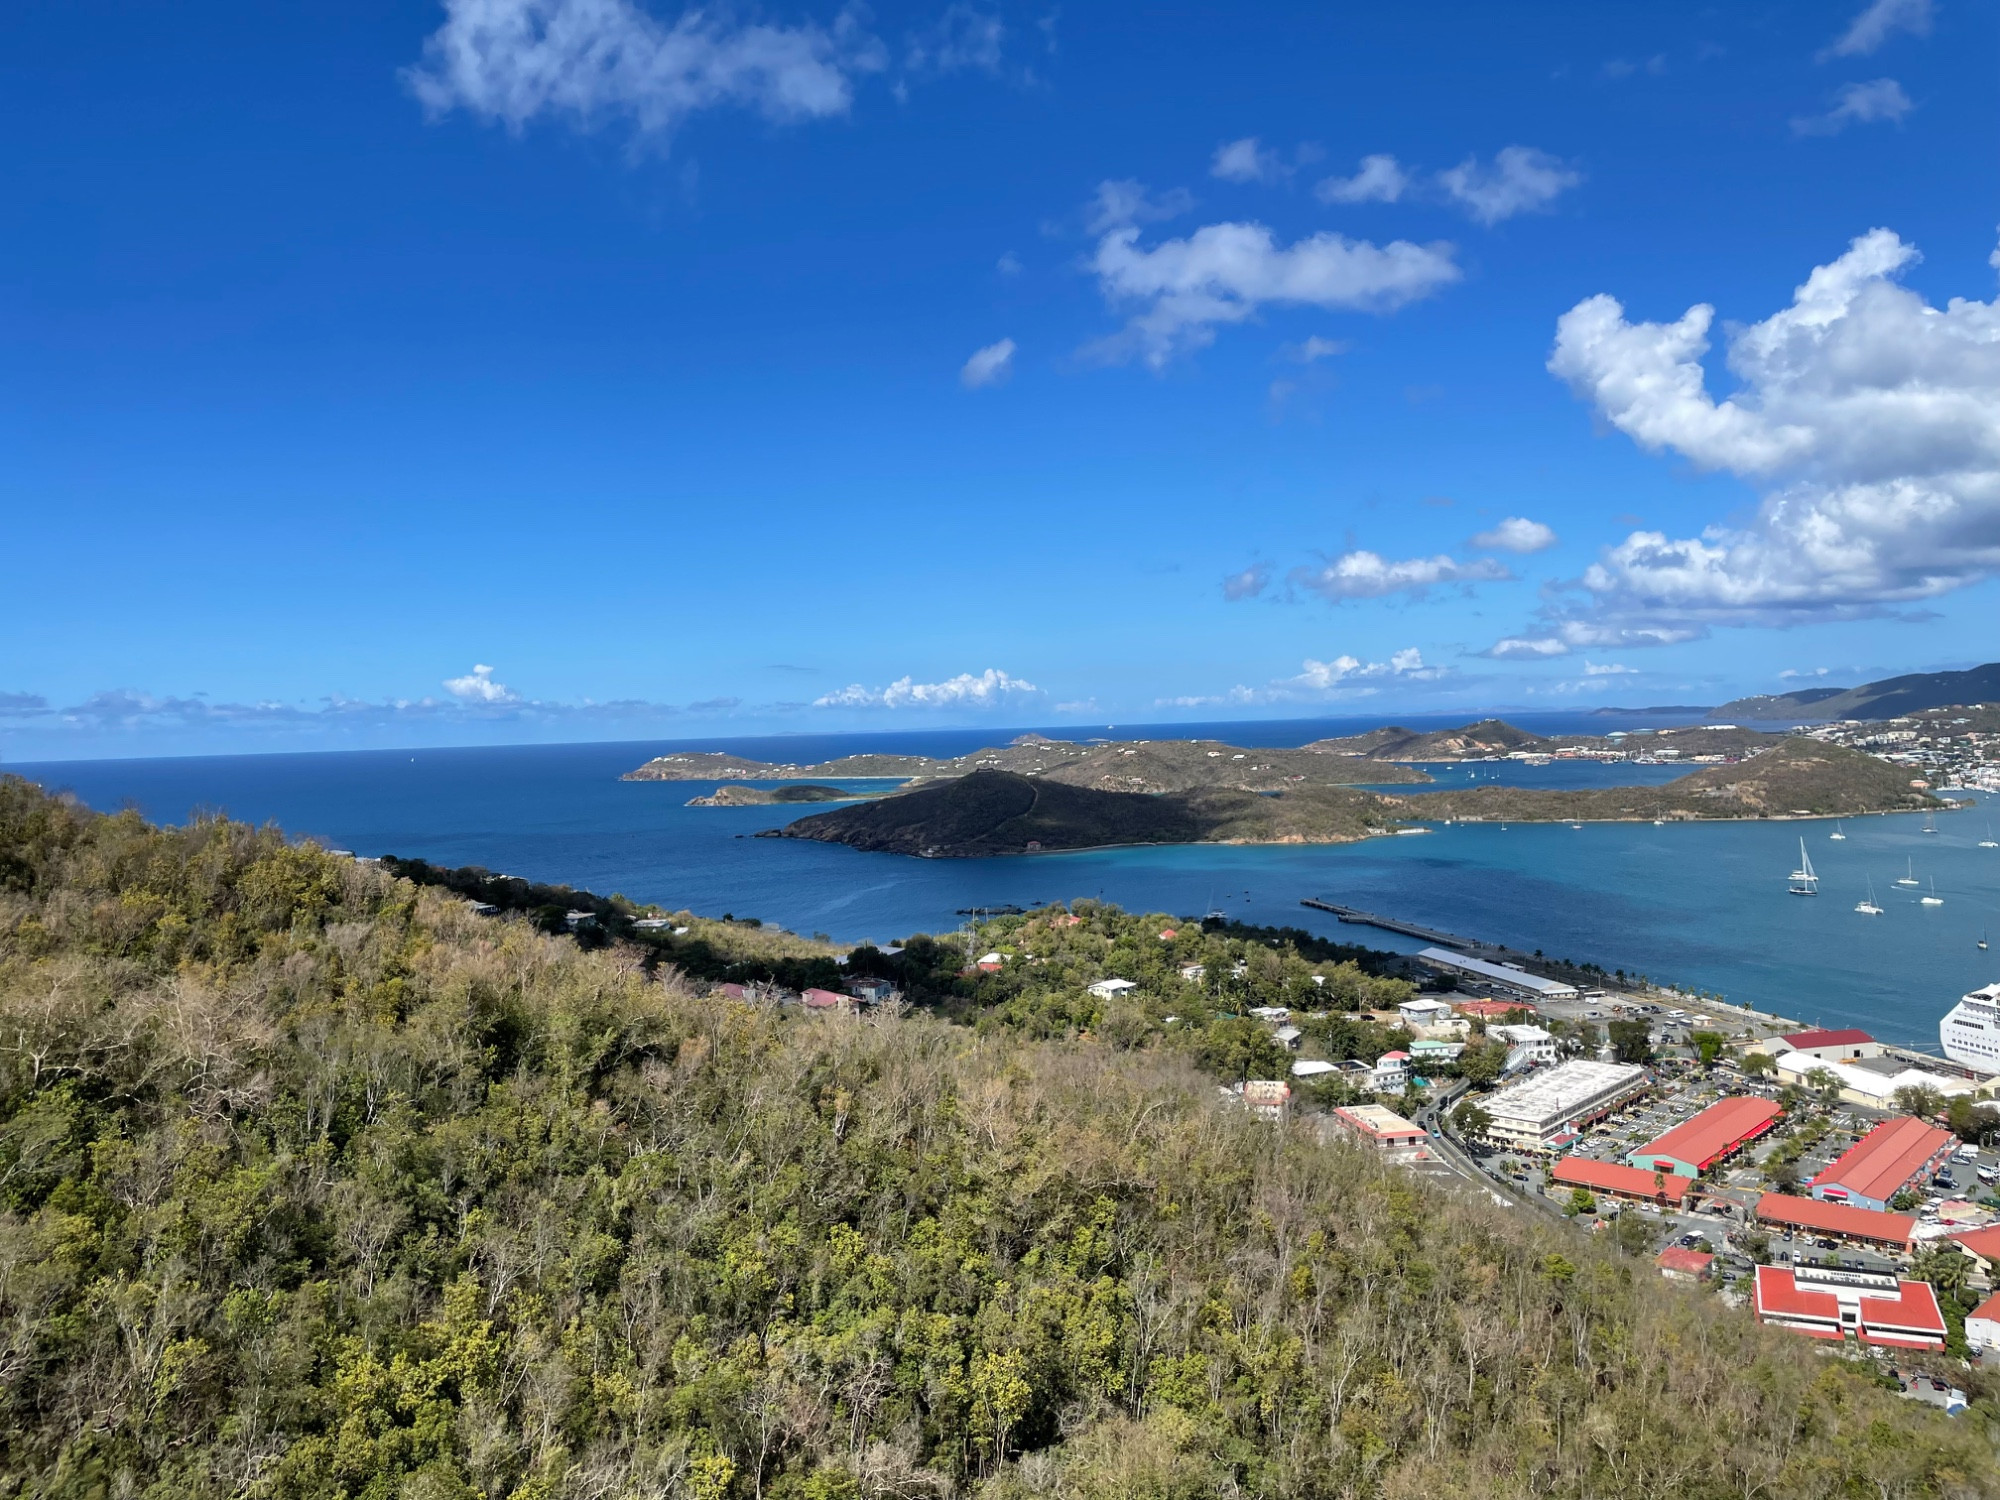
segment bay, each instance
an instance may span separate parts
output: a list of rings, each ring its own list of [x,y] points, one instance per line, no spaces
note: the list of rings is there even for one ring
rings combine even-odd
[[[752,835],[800,816],[798,808],[687,808],[712,782],[621,782],[619,775],[668,748],[710,748],[797,762],[868,750],[955,755],[996,741],[991,730],[692,741],[61,762],[8,768],[106,811],[130,804],[157,821],[178,822],[205,807],[365,854],[397,853],[448,865],[467,864],[711,914],[754,915],[802,932],[881,942],[958,925],[962,908],[1089,898],[1184,916],[1208,911],[1406,950],[1421,945],[1299,906],[1308,895],[1551,956],[1593,961],[1816,1023],[1863,1026],[1886,1040],[1934,1047],[1937,1020],[1964,991],[2000,978],[2000,951],[1976,948],[1982,929],[2000,939],[2000,850],[1979,848],[1995,808],[1937,815],[1935,835],[1911,816],[1850,819],[1839,842],[1830,823],[1799,821],[1687,824],[1463,824],[1352,845],[1131,848],[989,860],[920,860]],[[1667,780],[1685,768],[1560,762],[1541,768],[1506,762],[1430,769],[1446,787],[1487,780],[1545,788]],[[1152,737],[1213,735],[1241,744],[1291,744],[1368,727],[1380,719],[1176,727]],[[1802,834],[1822,878],[1822,895],[1804,900],[1785,892]],[[1592,716],[1518,716],[1513,721],[1547,733],[1603,731]],[[1918,892],[1892,884],[1913,859],[1919,880],[1935,879],[1943,907],[1919,906]],[[1870,879],[1884,915],[1854,913]]]

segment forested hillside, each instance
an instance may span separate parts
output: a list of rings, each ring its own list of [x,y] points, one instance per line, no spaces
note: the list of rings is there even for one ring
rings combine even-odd
[[[1355,1152],[1231,1113],[1176,1053],[915,1020],[803,1019],[703,995],[617,944],[590,952],[521,918],[479,919],[456,896],[225,821],[154,831],[131,814],[101,818],[0,779],[0,1494],[81,1497],[752,1497],[777,1499],[1274,1496],[1913,1497],[1996,1494],[1985,1404],[1957,1423],[1894,1397],[1855,1370],[1579,1239],[1434,1196]]]

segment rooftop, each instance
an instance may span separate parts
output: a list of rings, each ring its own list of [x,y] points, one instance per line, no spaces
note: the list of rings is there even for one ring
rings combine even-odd
[[[1674,1245],[1663,1250],[1656,1259],[1655,1265],[1664,1272],[1675,1272],[1695,1276],[1706,1276],[1716,1256]]]
[[[1723,1098],[1631,1154],[1636,1159],[1658,1156],[1689,1162],[1699,1170],[1737,1145],[1766,1131],[1783,1113],[1774,1101],[1752,1096]]]
[[[1764,1193],[1755,1210],[1757,1218],[1766,1222],[1881,1243],[1908,1245],[1911,1241],[1916,1223],[1914,1215],[1884,1212],[1778,1193]]]
[[[1383,1106],[1372,1104],[1361,1104],[1337,1108],[1334,1112],[1336,1116],[1374,1136],[1422,1136],[1426,1133],[1419,1127]]]
[[[1462,954],[1434,947],[1421,950],[1416,956],[1421,960],[1440,966],[1475,975],[1549,997],[1573,997],[1577,992],[1573,986],[1527,973],[1522,970],[1491,963]]]
[[[1794,1034],[1784,1035],[1780,1038],[1791,1050],[1805,1050],[1811,1048],[1871,1044],[1875,1039],[1864,1030],[1850,1029],[1813,1029]]]
[[[1843,1302],[1859,1307],[1858,1331],[1865,1334],[1877,1330],[1909,1330],[1942,1340],[1946,1326],[1933,1289],[1926,1283],[1879,1276],[1830,1274],[1765,1265],[1756,1267],[1755,1296],[1759,1317],[1800,1318],[1839,1324]]]
[[[1955,1141],[1953,1134],[1914,1117],[1907,1116],[1879,1125],[1811,1181],[1813,1189],[1836,1186],[1854,1195],[1886,1201],[1919,1173],[1932,1158]]]
[[[1588,1104],[1598,1098],[1644,1082],[1647,1076],[1642,1066],[1579,1060],[1568,1062],[1498,1093],[1485,1105],[1489,1115],[1512,1119],[1553,1117]]]
[[[1693,1192],[1694,1184],[1690,1178],[1641,1170],[1619,1164],[1578,1157],[1566,1157],[1556,1165],[1551,1174],[1555,1181],[1566,1186],[1578,1186],[1660,1201],[1683,1201]]]

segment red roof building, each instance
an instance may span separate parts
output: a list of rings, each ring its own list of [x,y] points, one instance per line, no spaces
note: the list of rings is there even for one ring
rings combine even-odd
[[[1899,1191],[1935,1170],[1958,1145],[1955,1135],[1910,1115],[1880,1124],[1811,1181],[1810,1190],[1813,1197],[1882,1211]]]
[[[852,1008],[852,998],[844,994],[817,988],[808,988],[803,992],[802,1001],[807,1009],[817,1011],[839,1010],[844,1011]]]
[[[1881,1044],[1864,1030],[1851,1029],[1815,1029],[1779,1037],[1787,1050],[1804,1053],[1825,1060],[1843,1061],[1879,1055],[1882,1050]]]
[[[1966,1340],[1976,1351],[2000,1346],[2000,1292],[1987,1299],[1965,1319]]]
[[[1996,1225],[1952,1234],[1948,1237],[1963,1250],[1972,1256],[1982,1273],[1990,1275],[1992,1267],[2000,1261],[2000,1225]]]
[[[1663,1277],[1670,1279],[1703,1280],[1707,1278],[1715,1260],[1714,1255],[1674,1245],[1669,1246],[1660,1253],[1655,1262]]]
[[[1628,1164],[1638,1169],[1665,1172],[1692,1177],[1769,1130],[1783,1113],[1774,1101],[1752,1096],[1723,1098],[1627,1157]]]
[[[1564,1157],[1551,1171],[1553,1181],[1564,1186],[1581,1187],[1622,1199],[1677,1206],[1683,1204],[1693,1191],[1692,1179],[1672,1174],[1662,1174],[1580,1157]]]
[[[1936,1350],[1944,1348],[1946,1325],[1933,1288],[1924,1282],[1901,1280],[1893,1275],[1760,1265],[1755,1270],[1755,1309],[1758,1320],[1820,1338],[1843,1339],[1852,1336],[1865,1343],[1889,1347]]]
[[[1907,1252],[1912,1243],[1916,1221],[1914,1215],[1881,1212],[1838,1203],[1774,1193],[1764,1193],[1755,1208],[1755,1218],[1764,1223]]]

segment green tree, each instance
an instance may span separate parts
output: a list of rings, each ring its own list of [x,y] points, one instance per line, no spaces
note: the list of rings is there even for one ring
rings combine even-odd
[[[1596,1212],[1597,1205],[1594,1197],[1588,1189],[1577,1187],[1572,1189],[1566,1211],[1573,1216],[1591,1215]]]
[[[1720,1056],[1727,1044],[1727,1037],[1721,1033],[1704,1030],[1691,1032],[1690,1039],[1697,1052],[1700,1061],[1703,1067],[1712,1066]]]
[[[1753,1051],[1744,1055],[1741,1061],[1742,1070],[1747,1075],[1753,1077],[1762,1077],[1775,1073],[1775,1059],[1762,1051]]]
[[[1803,1081],[1818,1104],[1830,1109],[1838,1103],[1843,1086],[1838,1075],[1828,1068],[1816,1067],[1805,1073]]]
[[[1912,1085],[1897,1089],[1892,1097],[1895,1107],[1905,1113],[1927,1120],[1937,1117],[1944,1107],[1944,1097],[1936,1088],[1926,1085]]]
[[[1493,1123],[1490,1113],[1471,1100],[1465,1100],[1456,1106],[1451,1117],[1455,1133],[1466,1139],[1483,1139]]]
[[[1607,1028],[1614,1057],[1619,1063],[1642,1064],[1650,1062],[1653,1056],[1649,1024],[1643,1020],[1619,1019],[1610,1022]]]

